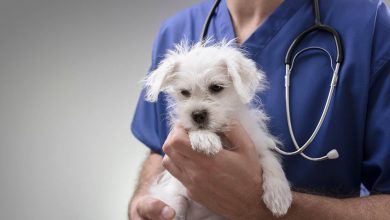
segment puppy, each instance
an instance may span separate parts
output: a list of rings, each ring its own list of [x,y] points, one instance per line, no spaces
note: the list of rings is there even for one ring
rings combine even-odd
[[[279,142],[269,133],[266,125],[268,118],[262,109],[256,105],[256,92],[264,90],[266,82],[264,73],[257,69],[255,62],[247,58],[239,49],[232,47],[231,43],[225,41],[217,44],[212,44],[208,42],[201,42],[190,46],[186,43],[177,44],[174,50],[169,51],[156,70],[150,73],[145,79],[146,99],[152,102],[156,101],[160,92],[165,92],[171,98],[170,102],[171,124],[180,123],[188,132],[190,141],[193,149],[210,156],[218,153],[224,147],[218,133],[229,130],[229,123],[237,119],[246,130],[254,143],[256,148],[263,172],[263,193],[262,198],[265,204],[275,216],[281,216],[285,214],[290,206],[292,199],[290,188],[280,163],[277,157],[272,150]],[[185,187],[175,178],[165,171],[153,185],[150,190],[151,194],[174,208],[176,212],[176,219],[223,219],[223,217],[213,214],[205,208],[187,198]]]

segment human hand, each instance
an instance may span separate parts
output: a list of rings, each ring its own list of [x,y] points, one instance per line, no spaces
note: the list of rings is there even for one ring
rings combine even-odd
[[[227,150],[224,149],[213,156],[206,156],[205,154],[192,150],[188,135],[185,129],[178,125],[175,126],[165,143],[163,149],[166,154],[163,160],[163,166],[186,187],[189,198],[203,205],[213,211],[231,219],[249,219],[256,218],[263,207],[265,209],[261,199],[262,191],[262,171],[256,150],[254,144],[243,127],[238,123],[234,123],[229,131],[224,134],[232,147]]]
[[[172,208],[168,206],[163,202],[157,199],[153,198],[149,196],[142,196],[138,198],[134,198],[132,202],[130,203],[129,212],[129,219],[132,220],[150,220],[148,219],[157,220],[171,220],[175,217],[175,212]]]

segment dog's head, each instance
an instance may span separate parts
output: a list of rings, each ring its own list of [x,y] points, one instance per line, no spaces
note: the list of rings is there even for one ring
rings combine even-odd
[[[157,69],[150,73],[145,80],[146,95],[146,99],[152,102],[156,101],[160,92],[166,92],[175,99],[175,105],[176,113],[181,124],[186,128],[192,130],[205,129],[213,131],[221,131],[236,115],[241,107],[249,103],[254,97],[257,91],[264,89],[265,79],[263,72],[257,69],[255,62],[249,59],[238,49],[232,47],[229,43],[224,42],[213,45],[207,45],[207,43],[198,43],[192,46],[188,46],[184,43],[177,45],[175,49],[169,52],[159,65]]]

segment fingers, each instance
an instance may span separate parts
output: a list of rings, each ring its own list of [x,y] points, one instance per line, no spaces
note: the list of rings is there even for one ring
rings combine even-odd
[[[231,125],[230,129],[228,131],[224,132],[224,135],[233,148],[233,150],[242,150],[247,149],[254,146],[253,142],[245,129],[238,121],[234,121]]]
[[[173,219],[175,215],[175,211],[170,207],[160,200],[150,197],[143,197],[137,204],[137,211],[140,217],[143,219],[169,220]]]
[[[172,159],[176,159],[172,153],[175,152],[177,156],[179,154],[184,157],[187,157],[193,153],[187,131],[181,126],[177,124],[176,124],[170,133],[162,148],[165,154],[169,155]]]
[[[180,180],[183,173],[183,172],[177,164],[178,162],[180,165],[180,160],[179,158],[175,164],[171,159],[169,155],[165,155],[162,162],[164,168],[175,177]]]
[[[184,128],[177,124],[170,133],[165,143],[164,142],[163,150],[165,153],[162,163],[163,167],[172,175],[183,183],[188,182],[186,177],[186,173],[183,169],[189,166],[191,155],[193,152],[187,133]]]

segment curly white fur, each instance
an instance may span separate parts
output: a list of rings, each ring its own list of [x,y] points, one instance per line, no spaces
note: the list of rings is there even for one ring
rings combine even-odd
[[[230,42],[225,41],[217,44],[211,44],[207,42],[201,42],[191,46],[186,43],[178,44],[174,50],[169,51],[157,69],[148,75],[145,80],[146,96],[147,101],[156,101],[160,92],[167,92],[171,98],[172,123],[179,123],[189,130],[189,136],[193,149],[211,155],[218,153],[223,147],[220,139],[217,133],[229,130],[229,123],[234,119],[238,119],[252,139],[256,146],[263,172],[263,201],[275,216],[283,216],[291,205],[292,196],[288,182],[278,159],[272,150],[279,142],[268,131],[267,126],[268,118],[261,107],[254,105],[256,98],[255,93],[266,88],[266,82],[264,73],[257,69],[255,62],[247,58],[242,51],[231,46]],[[162,200],[174,208],[177,214],[176,219],[222,219],[224,218],[212,213],[205,208],[187,198],[184,186],[167,172],[164,172],[160,178],[151,188],[151,194]],[[207,120],[203,123],[196,123],[192,115],[196,111],[207,111]],[[216,85],[223,88],[217,93],[210,88]]]

